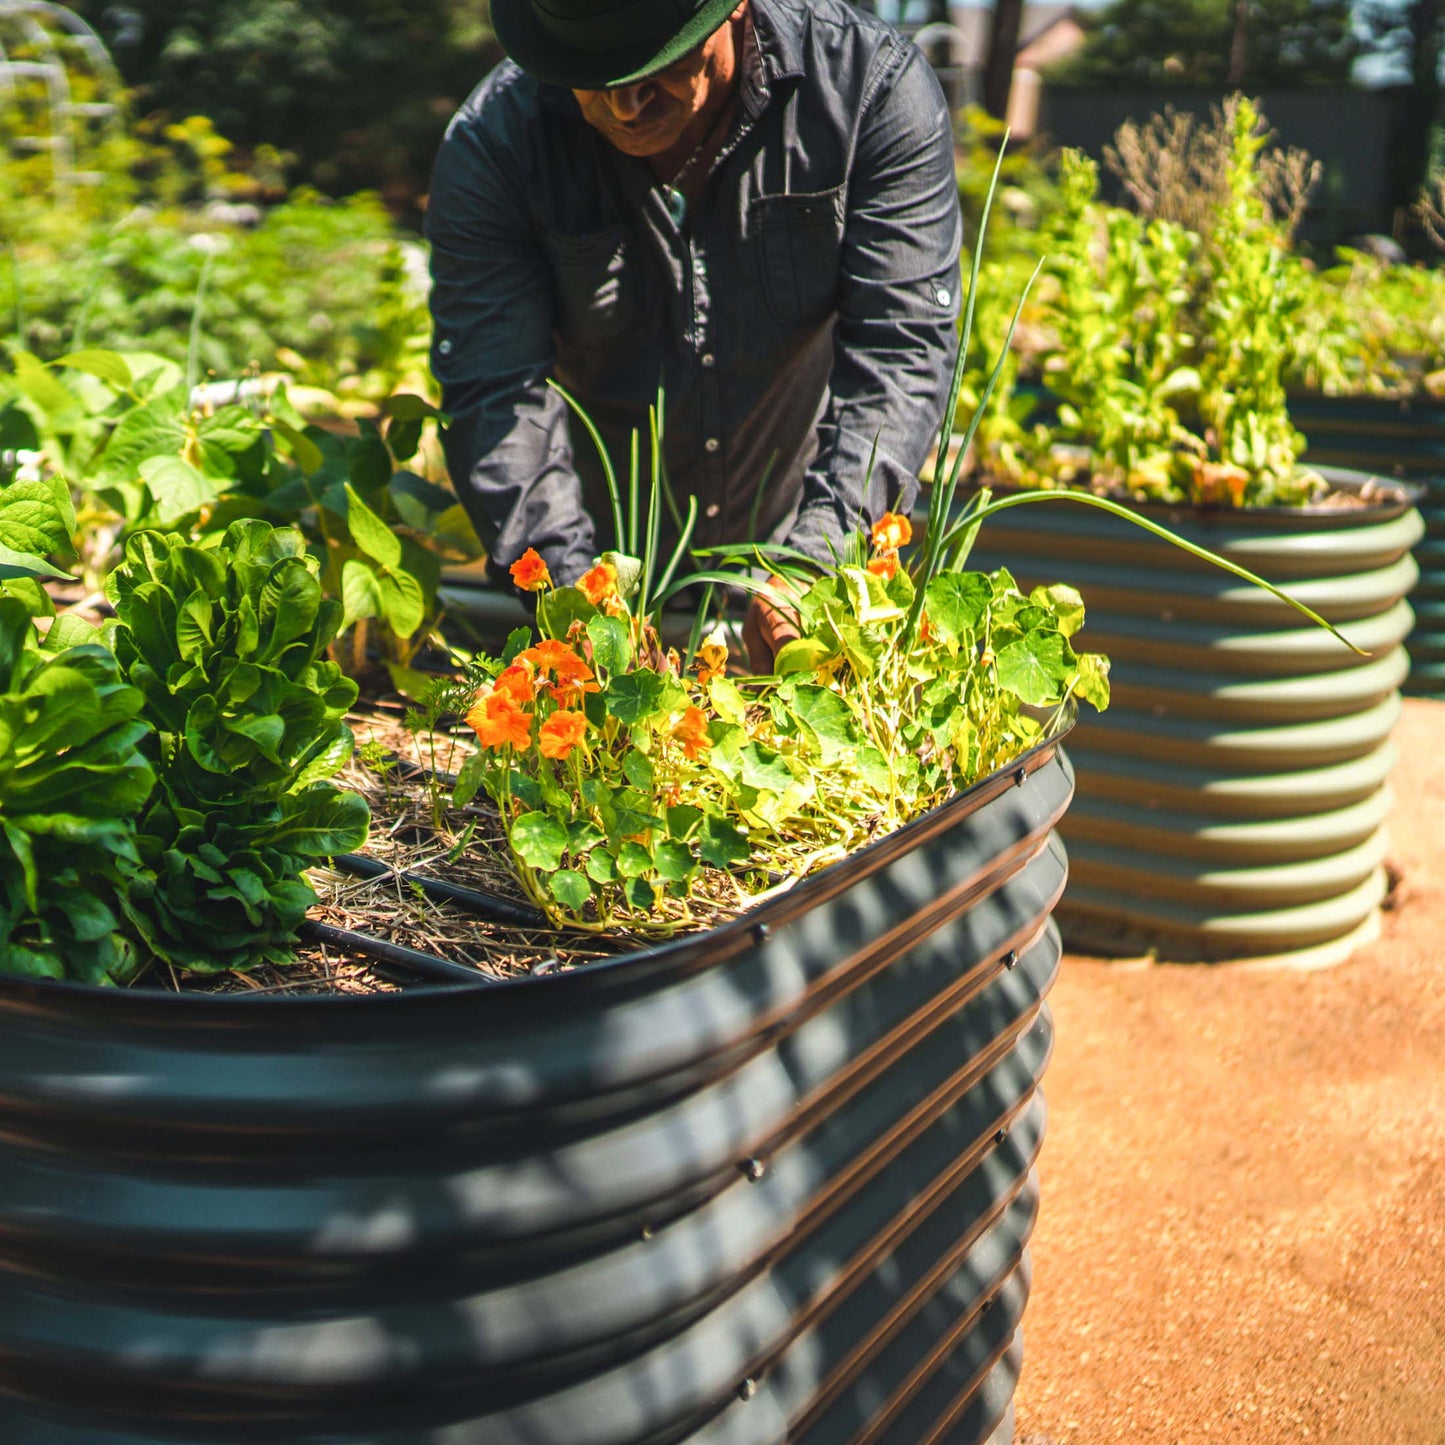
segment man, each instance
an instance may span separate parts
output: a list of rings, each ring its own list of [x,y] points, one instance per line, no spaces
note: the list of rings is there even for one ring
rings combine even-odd
[[[600,460],[548,379],[564,385],[596,422],[620,476],[626,476],[633,429],[647,439],[647,407],[665,395],[665,460],[675,494],[699,499],[696,546],[755,539],[782,541],[820,560],[850,532],[910,503],[939,421],[956,344],[961,230],[949,113],[935,78],[917,50],[880,22],[839,0],[492,0],[492,25],[510,58],[484,81],[453,121],[438,158],[428,210],[433,279],[433,363],[452,422],[446,441],[450,473],[498,571],[535,546],[559,582],[575,580],[614,539]],[[755,600],[745,628],[755,665],[764,666],[788,629],[786,618]]]

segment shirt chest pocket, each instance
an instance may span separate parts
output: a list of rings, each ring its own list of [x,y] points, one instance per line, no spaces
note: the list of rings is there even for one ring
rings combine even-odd
[[[553,275],[557,330],[570,345],[584,347],[614,340],[632,327],[637,317],[637,282],[633,241],[624,225],[576,236],[549,236],[545,242]]]
[[[843,186],[819,193],[760,195],[753,202],[762,292],[766,306],[775,320],[789,327],[820,323],[834,310],[837,301],[845,199]]]

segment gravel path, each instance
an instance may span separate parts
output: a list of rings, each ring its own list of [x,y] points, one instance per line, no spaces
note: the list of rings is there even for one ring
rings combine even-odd
[[[1041,1164],[1043,1198],[1018,1406],[1018,1445],[1192,1445],[1201,1442],[1445,1445],[1445,703],[1408,701],[1396,737],[1401,752],[1391,858],[1404,876],[1380,938],[1340,967],[1317,973],[1119,965],[1069,958],[1053,996],[1058,1044],[1045,1084],[1051,1116]]]

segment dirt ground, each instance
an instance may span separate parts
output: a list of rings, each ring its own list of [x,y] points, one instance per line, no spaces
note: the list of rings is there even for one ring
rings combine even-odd
[[[1409,701],[1396,736],[1401,754],[1391,855],[1404,877],[1379,939],[1333,970],[1307,972],[1131,965],[1069,957],[1053,996],[1058,1046],[1044,1083],[1051,1114],[1041,1164],[1044,1209],[1034,1243],[1034,1291],[1025,1316],[1025,1366],[1018,1396],[1018,1445],[1193,1445],[1197,1442],[1310,1442],[1314,1445],[1445,1445],[1445,703]]]

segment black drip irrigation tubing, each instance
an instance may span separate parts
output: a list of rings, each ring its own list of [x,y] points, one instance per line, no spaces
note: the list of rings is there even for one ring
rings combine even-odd
[[[436,983],[494,983],[476,967],[379,939],[367,934],[307,919],[297,933],[304,940],[368,957],[379,965],[376,971],[393,981],[406,982],[419,977]],[[361,854],[351,853],[332,858],[331,864],[336,870],[368,881],[392,876],[419,888],[434,901],[451,903],[487,922],[535,929],[549,926],[544,914],[530,907],[471,888],[405,870],[396,870],[384,863]],[[439,781],[455,783],[455,779],[392,753],[393,760]]]
[[[298,930],[298,937],[306,941],[365,956],[380,965],[376,971],[395,982],[409,982],[419,977],[437,983],[454,984],[458,983],[479,984],[494,982],[473,966],[459,963],[434,955],[384,941],[375,937],[307,919]]]
[[[546,928],[550,925],[544,915],[529,906],[419,873],[396,870],[378,860],[353,853],[334,857],[331,865],[339,871],[368,880],[394,876],[418,887],[429,897],[437,901],[450,902],[487,921],[527,928]]]

